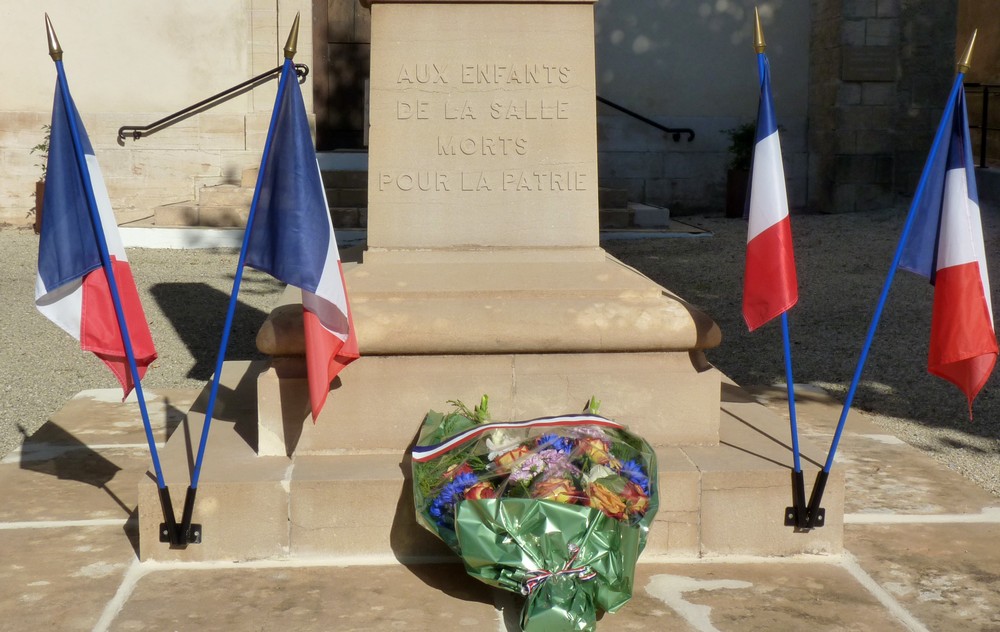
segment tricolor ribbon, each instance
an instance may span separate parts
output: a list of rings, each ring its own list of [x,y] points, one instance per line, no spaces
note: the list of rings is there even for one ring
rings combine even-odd
[[[571,576],[576,575],[580,581],[588,581],[594,579],[598,574],[586,566],[572,567],[579,554],[579,547],[573,544],[569,545],[570,556],[563,568],[557,571],[538,570],[530,572],[531,577],[526,580],[522,586],[521,591],[522,595],[529,595],[541,584],[555,576]]]
[[[600,426],[624,430],[626,426],[599,416],[582,414],[547,417],[524,421],[506,422],[501,422],[476,426],[454,436],[441,443],[425,446],[415,446],[412,451],[412,460],[418,462],[426,462],[479,437],[485,433],[503,429],[526,429],[555,427]]]

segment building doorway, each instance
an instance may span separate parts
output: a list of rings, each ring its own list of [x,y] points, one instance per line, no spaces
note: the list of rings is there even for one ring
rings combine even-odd
[[[371,15],[369,9],[362,6],[359,0],[313,0],[313,38],[314,46],[313,91],[317,133],[317,149],[321,151],[365,148],[365,94],[370,72]]]

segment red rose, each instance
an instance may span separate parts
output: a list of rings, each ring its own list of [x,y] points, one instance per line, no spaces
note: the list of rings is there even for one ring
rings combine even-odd
[[[649,504],[649,499],[640,486],[634,482],[628,481],[622,494],[622,498],[626,504],[627,510],[630,515],[642,515],[648,510]]]
[[[498,456],[494,460],[500,470],[503,471],[509,470],[510,467],[532,451],[527,447],[522,445]]]
[[[531,494],[533,498],[570,504],[575,503],[579,500],[580,495],[579,491],[569,478],[554,477],[536,482],[531,489]]]
[[[470,500],[491,499],[496,497],[496,493],[494,487],[491,483],[484,481],[480,481],[465,491],[464,498]]]
[[[471,467],[466,463],[462,463],[461,465],[455,464],[449,466],[442,476],[442,481],[451,481],[460,475],[469,473],[473,473]]]
[[[598,509],[610,517],[621,520],[625,518],[626,504],[621,497],[600,483],[595,482],[588,486],[586,492],[588,506]]]

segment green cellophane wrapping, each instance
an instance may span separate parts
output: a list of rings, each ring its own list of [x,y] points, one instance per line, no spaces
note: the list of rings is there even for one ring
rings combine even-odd
[[[462,558],[469,574],[490,585],[528,595],[522,614],[522,627],[526,632],[595,631],[597,611],[615,612],[632,597],[635,565],[658,507],[656,455],[646,441],[619,428],[578,426],[564,428],[548,426],[543,429],[503,430],[505,436],[526,446],[533,446],[541,435],[562,437],[569,441],[599,433],[606,437],[611,463],[638,462],[648,476],[648,504],[640,514],[611,517],[599,508],[588,506],[587,494],[566,503],[529,497],[530,489],[506,480],[512,470],[540,448],[534,448],[508,468],[497,468],[483,437],[469,441],[427,462],[413,461],[415,502],[418,522],[442,539]],[[449,476],[457,468],[476,475],[475,480],[494,484],[498,498],[460,499],[453,506],[454,515],[434,516],[430,512]],[[473,415],[429,413],[425,418],[414,454],[422,447],[438,444],[465,431],[473,431],[480,423]],[[598,480],[613,491],[620,492],[623,484],[611,477]],[[587,456],[575,460],[583,473],[595,464]],[[582,476],[573,479],[579,488],[587,488]]]

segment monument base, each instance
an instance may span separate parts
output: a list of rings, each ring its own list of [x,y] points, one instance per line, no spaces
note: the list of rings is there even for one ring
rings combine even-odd
[[[155,482],[147,476],[139,485],[140,556],[142,560],[233,560],[337,557],[347,563],[385,563],[456,559],[441,542],[416,524],[412,500],[409,459],[406,450],[370,448],[275,456],[257,456],[256,384],[267,372],[265,363],[227,362],[225,369],[193,518],[203,526],[203,543],[176,550],[158,541],[158,526],[162,519]],[[713,445],[657,446],[662,501],[644,555],[705,556],[743,555],[778,556],[806,553],[837,554],[843,549],[843,471],[834,470],[824,496],[828,524],[805,534],[783,526],[784,510],[791,498],[787,423],[760,405],[727,380],[721,385],[719,442]],[[205,399],[201,397],[161,453],[162,464],[174,495],[175,512],[179,515],[201,431]],[[820,461],[822,450],[802,440],[803,462]],[[385,420],[377,409],[368,414],[372,424]],[[420,422],[418,417],[409,421],[412,435]],[[805,471],[807,482],[815,478],[815,470]]]

